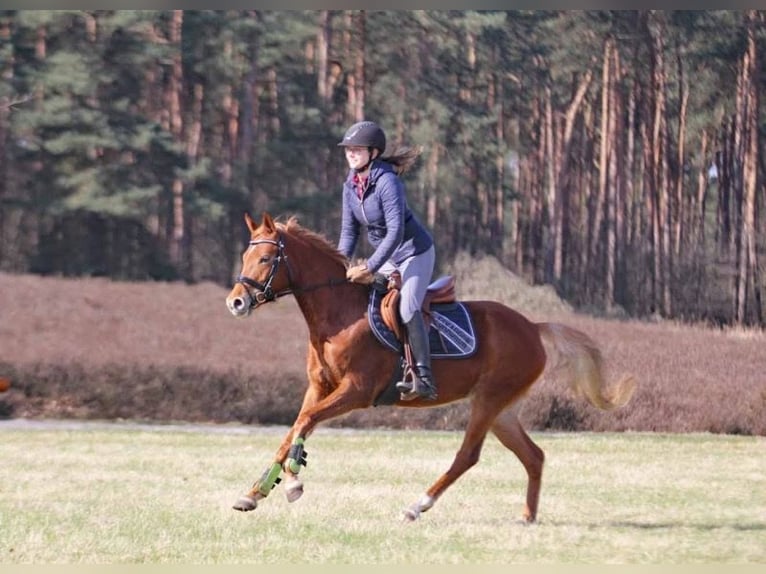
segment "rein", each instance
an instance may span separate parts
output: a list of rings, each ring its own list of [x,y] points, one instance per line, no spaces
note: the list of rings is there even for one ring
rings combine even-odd
[[[349,281],[345,278],[341,279],[334,278],[322,283],[318,283],[300,287],[293,286],[292,274],[282,237],[279,235],[278,241],[268,239],[250,240],[249,246],[267,243],[277,246],[278,253],[273,262],[265,283],[260,282],[241,274],[236,277],[235,281],[243,285],[250,296],[251,301],[250,306],[252,308],[260,304],[273,301],[278,298],[291,294],[307,292],[322,288],[345,284]],[[277,292],[273,290],[272,283],[282,261],[287,265],[288,288]],[[257,291],[251,292],[250,287]]]

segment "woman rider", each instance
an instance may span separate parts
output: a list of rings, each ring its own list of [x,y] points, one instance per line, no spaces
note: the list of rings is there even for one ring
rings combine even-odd
[[[392,155],[383,156],[386,148],[386,134],[376,122],[362,121],[350,126],[338,146],[343,147],[349,171],[342,190],[342,220],[338,250],[350,260],[355,251],[362,227],[366,228],[368,241],[375,250],[365,263],[350,267],[347,271],[348,280],[365,284],[370,284],[376,271],[387,276],[397,270],[401,275],[399,313],[406,329],[415,364],[413,381],[405,380],[396,383],[404,401],[420,397],[430,400],[438,398],[432,374],[428,331],[421,311],[423,300],[434,270],[435,250],[432,236],[407,205],[404,183],[400,177],[414,162],[420,153],[419,149],[405,148]]]

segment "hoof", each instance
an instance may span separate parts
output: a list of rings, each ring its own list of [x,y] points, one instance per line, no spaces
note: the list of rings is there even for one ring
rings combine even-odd
[[[236,503],[233,505],[233,509],[240,511],[251,511],[257,509],[257,499],[252,496],[248,495],[244,495],[238,499]]]
[[[291,479],[285,486],[285,494],[288,502],[292,503],[298,500],[302,496],[304,492],[304,488],[303,484],[300,480],[296,479]]]
[[[413,522],[418,519],[420,515],[420,511],[414,507],[410,507],[403,510],[401,515],[402,521],[409,522]]]

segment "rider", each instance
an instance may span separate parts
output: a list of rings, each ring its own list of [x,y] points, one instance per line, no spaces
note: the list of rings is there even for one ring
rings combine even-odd
[[[338,146],[344,147],[346,161],[350,168],[342,190],[342,221],[338,250],[350,260],[356,248],[362,226],[366,227],[368,240],[374,251],[366,262],[349,268],[346,273],[349,280],[365,284],[372,283],[376,271],[387,276],[398,270],[401,275],[399,313],[406,329],[414,360],[415,375],[412,381],[404,380],[398,382],[397,387],[405,401],[419,396],[432,401],[438,397],[432,374],[428,330],[421,312],[422,303],[434,269],[435,250],[432,236],[407,205],[404,185],[400,175],[412,165],[420,153],[420,149],[404,148],[389,156],[382,156],[386,148],[386,134],[376,122],[362,120],[349,127]]]

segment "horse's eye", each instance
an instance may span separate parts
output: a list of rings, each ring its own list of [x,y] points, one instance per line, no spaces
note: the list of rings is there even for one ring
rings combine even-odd
[[[270,260],[270,256],[264,256],[260,258],[259,263],[260,263],[264,264],[269,262]]]

